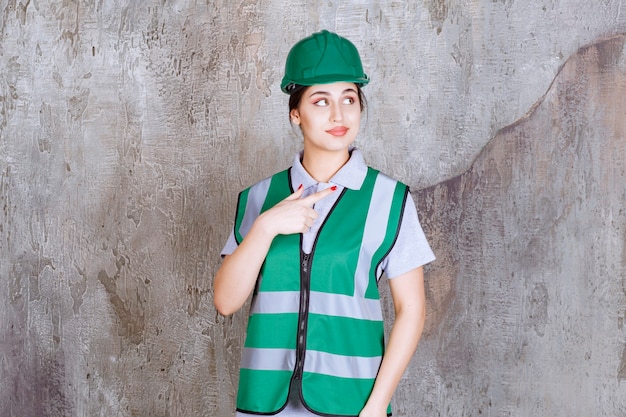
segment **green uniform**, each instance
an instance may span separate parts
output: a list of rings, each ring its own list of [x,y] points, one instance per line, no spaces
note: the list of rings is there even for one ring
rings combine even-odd
[[[319,414],[356,416],[365,404],[372,389],[384,351],[384,329],[378,291],[378,266],[391,249],[397,236],[409,187],[369,167],[364,183],[359,190],[345,189],[323,224],[309,255],[301,251],[301,234],[279,235],[273,241],[259,276],[253,296],[246,340],[243,350],[237,404],[238,411],[259,414],[273,414],[285,407],[291,383],[300,393],[300,397],[307,408]],[[290,170],[285,170],[240,193],[235,224],[235,239],[240,243],[259,214],[275,205],[293,192],[290,182]]]

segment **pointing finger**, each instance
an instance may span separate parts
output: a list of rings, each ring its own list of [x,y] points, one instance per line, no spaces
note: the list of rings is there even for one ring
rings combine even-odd
[[[326,189],[322,190],[302,199],[303,202],[310,206],[314,205],[317,202],[323,199],[337,190],[337,186],[333,186]]]

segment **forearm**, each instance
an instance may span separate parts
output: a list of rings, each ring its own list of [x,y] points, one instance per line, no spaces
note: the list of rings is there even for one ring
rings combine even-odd
[[[362,415],[363,417],[385,415],[387,406],[391,400],[393,394],[415,351],[424,326],[424,313],[420,311],[403,311],[398,314],[393,325],[385,354],[372,392]]]
[[[225,257],[214,279],[214,303],[217,310],[224,315],[230,315],[241,308],[254,288],[259,273],[273,239],[273,235],[269,233],[259,224],[255,223],[248,234],[232,254]]]
[[[381,417],[386,416],[386,409],[399,382],[414,353],[423,330],[425,319],[425,296],[422,267],[410,271],[405,274],[389,280],[391,292],[394,304],[395,317],[384,357],[376,379],[374,387],[366,404],[360,415],[362,417]]]

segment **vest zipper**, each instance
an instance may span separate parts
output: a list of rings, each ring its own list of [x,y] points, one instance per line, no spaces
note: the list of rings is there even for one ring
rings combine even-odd
[[[310,289],[311,269],[313,257],[319,236],[319,234],[325,226],[326,222],[345,193],[347,189],[344,189],[333,206],[329,211],[326,218],[322,224],[314,241],[310,253],[305,253],[302,249],[302,235],[300,243],[300,276],[301,280],[300,293],[300,299],[297,334],[296,357],[295,367],[292,382],[295,382],[300,399],[305,408],[309,409],[304,400],[302,389],[302,382],[304,363],[306,354],[307,332],[310,297]]]
[[[301,251],[301,272],[300,301],[297,336],[296,356],[296,360],[294,378],[298,383],[298,390],[301,390],[301,381],[303,373],[306,345],[306,338],[308,318],[310,286],[310,269],[312,257],[311,254],[308,254]]]

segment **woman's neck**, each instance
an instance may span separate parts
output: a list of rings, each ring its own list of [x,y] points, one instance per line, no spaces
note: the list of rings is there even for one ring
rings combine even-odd
[[[326,183],[343,167],[350,157],[349,151],[347,150],[339,152],[330,152],[312,151],[305,148],[302,160],[302,164],[306,171],[317,181],[322,183]]]

